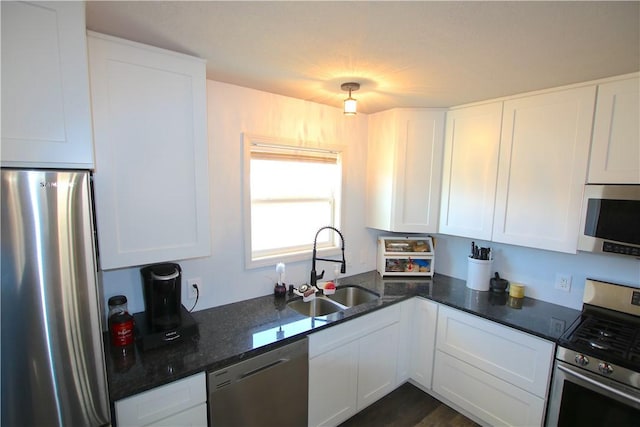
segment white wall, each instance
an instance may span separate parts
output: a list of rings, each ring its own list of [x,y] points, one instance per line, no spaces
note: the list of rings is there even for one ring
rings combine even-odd
[[[347,274],[351,275],[375,269],[376,236],[390,233],[364,228],[365,214],[367,115],[345,117],[339,109],[305,101],[212,81],[207,82],[212,234],[212,257],[181,261],[184,280],[197,277],[203,280],[202,296],[195,310],[204,309],[271,293],[276,279],[275,266],[247,271],[244,267],[241,185],[242,133],[342,144],[348,147],[344,160],[346,174],[345,181],[343,230],[346,242]],[[640,287],[640,261],[618,257],[581,253],[573,255],[501,244],[476,241],[479,245],[492,247],[495,257],[493,269],[506,279],[524,284],[527,296],[575,308],[581,308],[584,283],[586,277]],[[466,280],[467,262],[471,239],[437,235],[435,272]],[[144,309],[139,267],[105,272],[102,277],[105,300],[116,293],[128,296],[130,310],[136,312]],[[286,283],[300,284],[309,280],[310,261],[287,263]],[[571,274],[572,282],[570,293],[554,289],[556,273]],[[191,301],[184,299],[184,304],[190,309]]]
[[[476,244],[483,247],[491,247],[494,255],[493,271],[498,273],[507,280],[524,284],[526,296],[578,309],[582,308],[582,300],[585,279],[588,278],[623,284],[640,288],[640,261],[629,257],[603,255],[579,252],[576,255],[475,240]],[[436,235],[436,253],[435,272],[466,280],[467,274],[467,257],[471,251],[471,239],[442,235]],[[570,274],[572,278],[570,293],[555,289],[556,273]]]
[[[315,103],[207,80],[208,126],[210,172],[212,239],[212,257],[179,261],[183,271],[183,289],[188,278],[202,278],[202,293],[195,311],[271,293],[276,279],[275,266],[249,270],[244,269],[244,257],[241,180],[242,150],[242,133],[332,144],[341,144],[347,147],[343,159],[345,172],[343,218],[341,229],[345,237],[345,250],[347,261],[347,275],[355,274],[375,269],[376,232],[364,228],[365,206],[367,125],[367,115],[361,114],[347,118],[339,109]],[[145,310],[139,268],[129,268],[101,273],[105,300],[116,294],[125,294],[129,301],[129,309],[134,312]],[[309,280],[310,260],[302,262],[287,263],[286,282],[298,285]],[[193,301],[183,299],[183,304],[189,309]],[[326,268],[321,263],[317,269]],[[330,264],[326,271],[333,271]],[[314,236],[309,236],[310,243]]]

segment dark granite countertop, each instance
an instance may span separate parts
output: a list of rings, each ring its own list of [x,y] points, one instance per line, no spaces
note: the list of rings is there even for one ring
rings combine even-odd
[[[381,296],[379,300],[348,309],[331,315],[314,318],[303,316],[270,295],[195,312],[192,314],[199,325],[199,338],[144,352],[136,348],[125,355],[110,346],[105,333],[105,346],[110,399],[115,401],[196,373],[220,368],[301,338],[313,332],[415,296],[420,296],[526,332],[554,342],[580,316],[580,311],[525,297],[521,308],[513,308],[506,304],[506,295],[501,298],[490,292],[481,292],[466,288],[465,281],[437,274],[432,278],[403,277],[383,278],[375,271],[339,279],[339,285],[357,285],[374,291]]]

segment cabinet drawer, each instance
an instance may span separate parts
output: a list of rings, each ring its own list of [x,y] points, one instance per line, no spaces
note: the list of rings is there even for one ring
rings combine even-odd
[[[149,425],[146,427],[173,427],[177,426],[184,427],[207,427],[207,403],[201,403],[199,405],[176,414],[160,420]]]
[[[436,351],[433,385],[434,391],[455,404],[493,426],[509,425],[514,426],[540,426],[543,419],[545,404],[544,399],[536,396],[469,365],[440,351]]]
[[[544,399],[547,392],[553,356],[554,345],[550,342],[499,324],[465,313],[441,305],[439,312],[436,348],[482,370]]]
[[[336,326],[331,327],[320,332],[314,333],[309,336],[309,359],[337,347],[360,338],[370,333],[383,328],[395,322],[398,322],[400,318],[400,305],[396,304],[387,308],[382,309]]]
[[[115,402],[115,409],[118,426],[145,426],[168,417],[176,415],[180,412],[206,402],[206,393],[205,374],[201,373],[192,376]]]

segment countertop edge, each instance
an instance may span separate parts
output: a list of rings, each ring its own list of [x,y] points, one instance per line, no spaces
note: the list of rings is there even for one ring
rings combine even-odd
[[[110,402],[114,402],[201,372],[213,371],[299,340],[309,335],[415,297],[423,298],[546,340],[555,344],[563,331],[570,327],[579,317],[581,311],[525,297],[520,311],[486,303],[490,292],[472,291],[467,289],[463,280],[437,274],[432,278],[385,278],[373,271],[340,279],[342,285],[359,286],[372,290],[382,296],[379,300],[345,310],[336,316],[316,325],[309,318],[295,313],[288,307],[279,307],[272,294],[198,311],[193,313],[201,327],[199,340],[142,353],[136,347],[132,366],[122,371],[117,371],[118,358],[113,356],[113,350],[105,333],[105,353],[109,382]],[[282,331],[286,322],[291,325],[298,323],[312,322],[312,327],[305,326],[298,332],[286,335],[260,345],[256,344],[256,335],[266,332],[273,333],[279,325]],[[561,323],[563,330],[551,332],[551,326],[545,327],[546,316]],[[476,306],[472,305],[475,299],[481,302]],[[242,316],[250,312],[254,317]]]

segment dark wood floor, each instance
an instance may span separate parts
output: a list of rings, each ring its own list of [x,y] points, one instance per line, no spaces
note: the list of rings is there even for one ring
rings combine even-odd
[[[411,384],[406,383],[385,397],[343,423],[339,427],[358,427],[362,426],[373,427],[430,427],[434,426],[443,427],[478,427],[479,425],[427,394]]]

